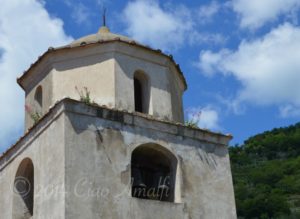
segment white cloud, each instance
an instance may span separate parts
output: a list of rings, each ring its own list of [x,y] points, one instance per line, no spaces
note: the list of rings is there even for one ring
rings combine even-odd
[[[196,64],[202,72],[202,74],[203,74],[207,76],[213,76],[216,72],[216,68],[218,63],[221,63],[224,58],[232,52],[228,51],[230,50],[224,49],[218,53],[214,53],[210,51],[202,51],[200,55],[200,62]],[[226,73],[225,71],[224,73]]]
[[[164,7],[160,6],[158,1],[154,0],[137,0],[129,2],[123,12],[124,21],[126,25],[126,32],[133,38],[139,41],[164,50],[177,49],[184,45],[207,42],[212,43],[222,43],[226,40],[219,34],[201,33],[197,31],[196,13],[194,11],[183,6],[174,6],[169,4]],[[210,9],[211,11],[205,15],[211,17],[215,9]],[[206,7],[217,7],[215,5]]]
[[[135,39],[139,40],[142,42],[149,43],[150,45],[154,45],[160,48],[165,49],[169,47],[177,47],[183,43],[187,34],[191,31],[194,24],[187,10],[188,9],[183,8],[170,11],[162,9],[157,1],[138,0],[138,1],[129,2],[124,11],[124,16],[127,23],[127,33]]]
[[[23,71],[29,67],[30,63],[34,62],[40,54],[47,50],[49,46],[64,45],[72,39],[64,33],[62,20],[51,18],[40,1],[30,0],[2,0],[0,10],[0,50],[2,50],[2,55],[0,61],[0,101],[1,105],[0,114],[0,151],[2,150],[15,140],[22,132],[24,124],[24,94],[17,84],[16,79]]]
[[[205,23],[209,21],[213,18],[213,16],[217,14],[221,7],[220,3],[216,2],[218,1],[213,1],[209,3],[211,4],[201,6],[199,9],[199,16],[200,22]]]
[[[299,106],[295,106],[290,104],[288,105],[287,105],[280,107],[280,115],[282,118],[299,117],[300,117],[300,108]]]
[[[219,120],[219,116],[218,111],[209,106],[206,107],[200,108],[191,108],[187,110],[188,118],[189,121],[192,121],[197,123],[199,127],[216,131],[216,130],[220,131]]]
[[[276,20],[280,15],[286,15],[291,16],[300,6],[300,0],[232,0],[232,4],[233,10],[239,14],[241,20],[239,25],[244,28],[256,29],[264,25],[265,23]]]
[[[242,88],[238,93],[234,103],[240,103],[245,101],[261,105],[275,105],[282,106],[288,104],[300,108],[300,45],[300,28],[294,26],[288,23],[280,26],[261,38],[251,41],[243,41],[236,51],[232,51],[224,49],[216,53],[209,51],[203,51],[200,55],[200,61],[199,66],[203,73],[211,75],[215,73],[220,72],[226,75],[233,75],[237,80],[241,82]]]

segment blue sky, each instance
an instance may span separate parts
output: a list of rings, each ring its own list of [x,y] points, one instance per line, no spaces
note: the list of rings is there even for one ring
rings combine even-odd
[[[240,143],[252,135],[276,127],[289,125],[300,121],[300,35],[299,18],[300,0],[228,0],[220,1],[212,0],[194,1],[190,0],[180,1],[138,0],[130,1],[110,0],[2,0],[0,11],[0,99],[1,103],[0,120],[0,153],[16,141],[23,134],[24,108],[24,94],[14,80],[49,47],[64,45],[80,37],[96,32],[101,25],[101,12],[104,5],[107,9],[107,23],[112,32],[129,36],[140,42],[172,54],[183,70],[189,87],[184,96],[185,118],[197,120],[200,127],[233,134],[234,138],[231,144]]]

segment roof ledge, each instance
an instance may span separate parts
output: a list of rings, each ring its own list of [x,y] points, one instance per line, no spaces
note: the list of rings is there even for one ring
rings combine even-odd
[[[29,129],[26,132],[20,139],[0,156],[0,171],[20,152],[22,148],[29,145],[24,142],[30,142],[35,139],[35,137],[48,127],[54,120],[64,112],[70,112],[90,116],[96,117],[121,123],[126,125],[137,126],[147,129],[153,129],[158,131],[189,138],[195,139],[201,142],[212,143],[221,146],[227,146],[233,135],[225,135],[220,133],[216,133],[205,129],[191,128],[180,123],[176,123],[155,118],[149,115],[140,113],[123,111],[102,106],[95,104],[88,105],[82,102],[69,98],[65,98],[54,105],[39,121],[39,122]]]

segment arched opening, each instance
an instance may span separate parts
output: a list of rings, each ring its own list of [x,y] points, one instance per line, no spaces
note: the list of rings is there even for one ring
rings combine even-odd
[[[36,106],[38,109],[38,111],[41,111],[42,110],[43,102],[43,93],[42,86],[38,86],[36,89],[34,98],[35,100]]]
[[[132,197],[155,200],[173,202],[175,195],[175,185],[177,164],[177,160],[175,156],[169,151],[161,146],[156,144],[146,144],[138,147],[132,152],[131,163],[132,192]]]
[[[140,81],[136,78],[134,78],[134,86],[135,102],[135,111],[139,112],[143,112],[142,95],[142,85]]]
[[[34,202],[34,167],[32,162],[30,158],[26,158],[20,164],[16,174],[14,182],[13,197],[13,219],[28,219],[32,217],[33,216]]]
[[[150,93],[149,82],[148,78],[146,74],[140,71],[136,71],[134,75],[134,95],[135,111],[138,112],[145,113],[149,113],[149,107]]]

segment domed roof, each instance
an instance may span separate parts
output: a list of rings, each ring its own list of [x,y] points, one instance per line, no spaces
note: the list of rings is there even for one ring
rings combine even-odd
[[[168,55],[164,53],[159,49],[153,49],[150,47],[142,44],[128,37],[116,34],[110,32],[109,28],[108,28],[104,25],[99,29],[98,33],[89,35],[78,39],[67,45],[53,48],[54,47],[49,47],[49,48],[43,55],[39,56],[38,60],[33,63],[23,74],[20,78],[17,79],[17,81],[22,88],[25,89],[24,86],[23,82],[28,74],[31,70],[33,68],[39,64],[43,59],[51,53],[51,54],[55,52],[77,48],[83,48],[83,47],[98,43],[107,43],[111,42],[118,41],[130,44],[130,45],[139,47],[145,49],[146,49],[164,56],[168,58],[175,66],[175,67],[178,71],[179,75],[182,80],[184,84],[185,89],[187,89],[187,84],[184,76],[179,65],[174,60],[172,55]]]
[[[95,43],[99,41],[109,41],[116,40],[120,39],[121,41],[130,42],[128,43],[134,42],[138,44],[140,44],[132,39],[128,38],[128,37],[116,34],[110,32],[109,28],[105,26],[103,26],[99,29],[98,33],[89,35],[76,40],[71,43],[70,46],[75,47],[75,46],[79,46],[83,43],[89,44],[91,43]]]

